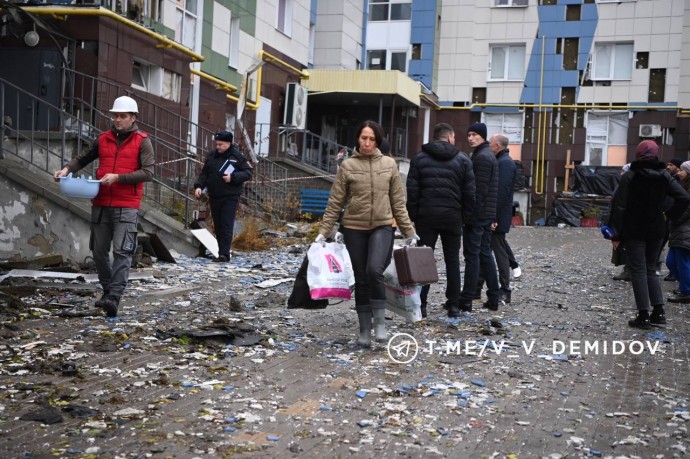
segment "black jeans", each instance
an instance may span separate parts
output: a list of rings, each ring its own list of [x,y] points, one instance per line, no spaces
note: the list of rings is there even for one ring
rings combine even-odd
[[[464,287],[461,294],[461,306],[471,306],[481,273],[486,281],[488,289],[487,294],[490,303],[496,304],[500,301],[497,271],[491,246],[492,235],[491,222],[485,222],[475,225],[465,225],[463,233],[463,253],[465,261],[465,266]]]
[[[651,306],[664,305],[663,295],[658,276],[656,274],[656,263],[660,247],[662,244],[662,238],[657,239],[641,240],[626,240],[625,245],[627,261],[626,265],[630,271],[633,290],[636,306],[638,310],[649,310]]]
[[[372,308],[372,300],[380,304],[385,304],[385,285],[383,279],[383,272],[390,262],[391,254],[391,242],[394,235],[393,228],[390,224],[369,230],[358,230],[342,227],[341,228],[345,244],[350,256],[355,276],[355,305],[357,312],[370,312]]]
[[[225,256],[229,258],[234,228],[236,213],[240,196],[233,196],[221,198],[210,198],[211,209],[216,236],[219,248],[219,256]]]
[[[460,255],[462,232],[460,228],[453,230],[441,230],[417,224],[416,229],[417,233],[420,238],[418,245],[431,247],[433,250],[440,235],[446,269],[447,282],[446,289],[447,306],[452,306],[459,307],[460,303],[461,284],[460,273]],[[426,307],[430,285],[424,285],[421,292],[421,304]]]

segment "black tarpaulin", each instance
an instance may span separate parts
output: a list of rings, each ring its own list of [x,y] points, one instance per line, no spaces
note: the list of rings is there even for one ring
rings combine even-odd
[[[574,172],[574,183],[571,191],[576,193],[602,195],[603,196],[612,196],[615,189],[619,182],[622,170],[622,167],[600,166],[584,166],[580,165],[575,167]]]

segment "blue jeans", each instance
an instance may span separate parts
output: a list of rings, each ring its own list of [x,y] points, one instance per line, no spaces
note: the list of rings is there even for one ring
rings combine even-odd
[[[368,230],[358,230],[342,227],[341,228],[345,244],[350,256],[355,277],[355,305],[357,312],[371,312],[373,303],[376,306],[385,306],[385,285],[383,279],[383,272],[390,262],[391,256],[391,245],[394,234],[393,226],[387,225]]]
[[[460,301],[461,286],[460,271],[460,253],[462,233],[460,229],[452,230],[439,230],[418,224],[416,226],[417,233],[420,238],[418,246],[427,246],[435,249],[436,243],[440,235],[442,244],[447,280],[446,291],[447,305],[452,306],[459,307]],[[430,285],[424,285],[421,292],[421,304],[426,307]]]
[[[680,292],[685,295],[690,294],[690,250],[678,247],[670,247],[666,259],[666,264],[673,276],[678,280]]]
[[[481,273],[487,284],[487,295],[490,303],[497,304],[500,298],[497,271],[491,245],[492,237],[491,222],[484,222],[477,225],[466,225],[463,234],[463,253],[465,261],[465,268],[464,287],[461,294],[461,306],[471,306]]]
[[[656,264],[662,242],[661,238],[657,239],[641,240],[626,240],[625,243],[627,261],[626,264],[630,271],[633,290],[636,306],[638,310],[649,310],[651,306],[664,305],[663,295],[658,277],[656,274]]]

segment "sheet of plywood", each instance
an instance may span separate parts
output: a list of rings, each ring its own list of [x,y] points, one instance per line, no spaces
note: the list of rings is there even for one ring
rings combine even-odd
[[[191,229],[192,234],[203,244],[214,257],[219,257],[219,249],[217,240],[211,232],[204,228],[198,229]]]

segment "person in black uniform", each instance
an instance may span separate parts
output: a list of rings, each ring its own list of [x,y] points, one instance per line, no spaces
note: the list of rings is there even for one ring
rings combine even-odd
[[[221,131],[214,135],[215,149],[209,153],[201,172],[194,185],[196,198],[200,198],[203,190],[207,189],[219,250],[219,256],[213,259],[214,262],[226,262],[231,258],[230,251],[232,241],[235,218],[239,200],[242,192],[244,183],[252,178],[253,171],[252,166],[233,143],[233,134],[228,131]]]

